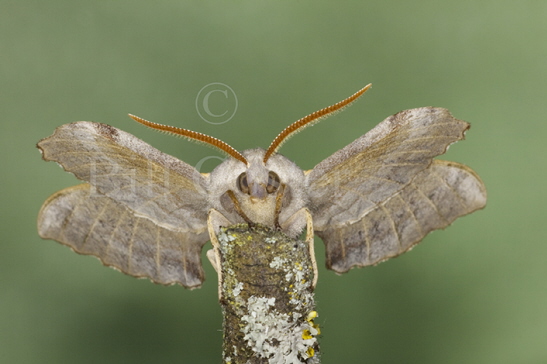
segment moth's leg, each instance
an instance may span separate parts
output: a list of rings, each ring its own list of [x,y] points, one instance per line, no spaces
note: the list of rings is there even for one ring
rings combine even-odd
[[[318,279],[318,271],[314,247],[314,235],[313,220],[310,212],[306,207],[302,209],[305,210],[306,220],[306,228],[307,226],[306,235],[306,242],[308,246],[309,253],[312,264],[313,272],[314,275],[312,287],[315,289]]]
[[[226,227],[236,224],[232,222],[221,213],[215,209],[210,209],[208,216],[208,229],[211,240],[213,239],[214,234],[216,240],[216,236],[220,231],[220,227]]]
[[[217,257],[214,249],[209,249],[206,253],[206,255],[209,261],[213,267],[218,276],[220,268],[218,265],[217,261]]]
[[[280,223],[281,230],[286,234],[292,238],[299,236],[306,225],[309,225],[309,221],[311,221],[311,214],[307,208],[302,208],[290,216],[285,220]],[[308,215],[310,216],[308,219]]]
[[[232,190],[227,190],[226,193],[221,196],[221,203],[226,200],[226,196],[230,199],[232,204],[233,208],[246,223],[251,227],[254,225],[254,222],[246,215],[241,207],[237,198]]]
[[[318,278],[318,272],[314,249],[314,237],[313,220],[310,211],[306,208],[302,208],[296,212],[281,224],[282,229],[287,232],[292,233],[296,232],[296,234],[302,230],[303,226],[306,226],[306,236],[305,240],[308,246],[309,253],[313,268],[314,277],[313,280],[313,287],[315,289]]]
[[[281,226],[279,222],[279,216],[281,212],[281,210],[283,206],[283,199],[285,195],[284,191],[285,191],[286,184],[281,184],[278,190],[278,192],[276,196],[276,201],[274,217],[274,223],[275,227],[281,229]]]
[[[221,264],[220,245],[216,235],[220,232],[220,226],[228,226],[233,225],[225,216],[215,209],[211,209],[208,214],[207,225],[211,243],[214,248],[207,252],[207,256],[214,268],[217,273],[218,279],[218,290],[219,300],[223,299],[222,298],[221,293],[221,287],[223,279],[222,277]]]

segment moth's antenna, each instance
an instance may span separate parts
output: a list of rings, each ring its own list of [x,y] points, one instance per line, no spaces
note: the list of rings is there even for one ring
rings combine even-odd
[[[248,165],[248,162],[244,156],[228,144],[216,138],[200,133],[181,128],[151,122],[134,115],[128,114],[132,119],[141,124],[154,129],[179,136],[211,146],[215,147],[230,156]]]
[[[295,134],[308,126],[314,125],[322,119],[327,117],[349,105],[367,91],[373,84],[368,84],[351,96],[335,104],[308,115],[298,120],[287,127],[273,140],[265,154],[263,161],[266,163],[269,158],[280,148],[282,144]]]

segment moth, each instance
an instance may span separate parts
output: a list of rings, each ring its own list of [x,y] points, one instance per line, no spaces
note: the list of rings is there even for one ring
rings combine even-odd
[[[284,129],[273,141],[267,150],[259,148],[240,152],[218,139],[185,129],[158,124],[130,115],[136,121],[146,126],[213,146],[229,156],[209,174],[203,174],[188,164],[156,149],[132,135],[105,124],[85,121],[62,125],[50,136],[37,144],[45,161],[55,161],[85,183],[61,190],[47,199],[39,212],[38,231],[42,238],[55,240],[68,246],[78,253],[97,256],[104,264],[136,277],[146,277],[156,283],[194,288],[202,284],[204,277],[200,256],[202,248],[219,227],[238,223],[259,224],[281,230],[290,236],[298,236],[307,225],[322,239],[326,247],[326,266],[339,274],[352,268],[373,265],[408,251],[431,231],[446,227],[458,217],[484,207],[486,202],[486,187],[474,171],[462,164],[432,159],[448,150],[449,145],[464,138],[470,124],[455,118],[444,108],[425,107],[402,111],[386,119],[371,130],[318,164],[311,171],[304,171],[289,159],[277,153],[281,145],[292,135],[351,104],[370,88],[369,84],[348,98],[304,117]]]

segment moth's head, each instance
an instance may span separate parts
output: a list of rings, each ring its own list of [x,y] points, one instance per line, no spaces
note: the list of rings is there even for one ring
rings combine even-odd
[[[250,221],[269,226],[274,226],[277,218],[279,222],[283,222],[285,218],[306,205],[307,200],[304,185],[304,173],[296,164],[280,154],[274,154],[264,163],[265,149],[257,148],[241,152],[247,163],[243,163],[235,158],[228,158],[211,172],[209,181],[209,197],[211,206],[221,212],[232,221]]]
[[[277,193],[281,184],[279,175],[274,171],[269,169],[263,161],[265,150],[259,149],[244,151],[244,155],[248,162],[248,164],[245,171],[238,175],[236,182],[237,188],[242,194],[249,196],[249,197],[252,202],[257,202],[265,199],[270,195]]]

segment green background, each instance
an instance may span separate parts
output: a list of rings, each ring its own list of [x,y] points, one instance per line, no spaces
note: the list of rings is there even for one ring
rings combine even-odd
[[[1,165],[0,250],[0,363],[219,363],[222,337],[215,273],[205,261],[207,280],[200,290],[158,286],[103,267],[95,258],[76,255],[64,246],[38,238],[34,221],[41,204],[51,193],[78,182],[54,164],[43,162],[34,144],[62,124],[79,120],[104,122],[124,130],[193,165],[208,156],[220,156],[214,150],[145,129],[127,118],[128,111],[153,121],[179,126],[216,136],[240,150],[266,145],[289,123],[309,113],[343,99],[371,81],[375,85],[356,105],[289,140],[280,151],[306,170],[361,135],[388,116],[404,109],[431,105],[448,108],[456,117],[472,123],[466,140],[452,146],[444,158],[468,164],[483,178],[489,192],[487,208],[459,220],[446,230],[432,233],[412,252],[375,267],[356,269],[340,277],[325,269],[322,241],[316,241],[320,272],[316,295],[323,335],[320,340],[324,363],[547,363],[547,256],[546,209],[547,1],[455,1],[330,1],[259,2],[107,1],[0,1],[0,161]],[[235,91],[239,103],[235,118],[222,125],[207,124],[198,116],[194,102],[201,87],[213,82],[225,83]],[[213,169],[216,159],[205,162],[204,170]]]

